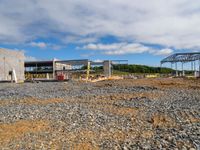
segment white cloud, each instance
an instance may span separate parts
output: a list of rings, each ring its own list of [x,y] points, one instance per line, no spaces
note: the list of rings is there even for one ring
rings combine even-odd
[[[53,37],[59,39],[68,39],[62,41],[69,42],[74,42],[78,41],[84,43],[84,42],[88,43],[98,41],[99,38],[110,35],[118,37],[124,41],[128,40],[128,42],[133,41],[139,43],[157,44],[166,47],[172,47],[176,49],[195,49],[200,48],[200,30],[199,26],[200,22],[200,1],[191,2],[191,0],[153,0],[149,1],[145,0],[68,0],[8,0],[1,0],[0,3],[0,42],[3,43],[9,42],[14,43],[21,43],[33,40],[39,38]],[[74,36],[78,38],[72,39],[66,38],[70,36]],[[122,52],[113,52],[116,53],[124,53]]]
[[[103,54],[110,55],[117,55],[132,54],[136,54],[141,53],[148,52],[152,51],[152,49],[141,44],[137,43],[115,43],[111,44],[89,44],[82,47],[82,49],[90,50],[94,50],[102,52]]]
[[[47,49],[47,48],[55,50],[58,50],[62,48],[63,46],[62,45],[58,45],[50,43],[40,42],[32,42],[28,44],[33,47],[37,47],[43,49]]]
[[[99,63],[104,61],[100,59],[96,59],[95,61],[94,59],[94,62],[98,62]]]
[[[64,46],[53,44],[49,44],[48,47],[53,49],[54,50],[59,50]]]
[[[171,49],[162,49],[158,51],[156,51],[155,50],[154,55],[158,55],[165,56],[169,55],[173,53],[173,50]]]
[[[81,44],[86,43],[97,42],[98,40],[98,38],[96,37],[80,37],[76,35],[69,35],[63,38],[62,39],[63,42],[66,43],[72,43]]]
[[[47,47],[47,44],[43,42],[31,42],[30,45],[34,47],[45,48]]]
[[[37,61],[38,59],[34,57],[30,56],[25,56],[25,61]]]
[[[163,56],[169,55],[173,53],[173,50],[168,48],[164,49],[156,49],[156,50],[151,47],[146,46],[139,43],[120,43],[104,44],[98,43],[100,44],[95,44],[91,43],[86,45],[81,48],[79,46],[79,50],[80,49],[88,50],[99,51],[104,54],[109,55],[119,55],[132,54],[149,53],[154,55],[158,55]]]

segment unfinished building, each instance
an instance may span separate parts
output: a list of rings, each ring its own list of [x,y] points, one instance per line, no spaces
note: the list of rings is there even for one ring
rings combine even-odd
[[[24,79],[24,62],[25,58],[24,53],[23,51],[19,51],[6,49],[0,48],[0,81],[11,81],[14,77],[16,82],[19,81],[23,81]]]
[[[25,62],[25,76],[27,80],[33,79],[44,80],[59,80],[62,75],[63,80],[67,79],[72,78],[72,74],[75,74],[79,76],[79,77],[85,75],[88,77],[91,72],[93,72],[94,71],[90,69],[94,66],[102,66],[103,69],[102,74],[106,77],[110,77],[111,75],[111,61],[94,62],[87,59],[83,59],[79,60],[62,60],[42,61],[35,61]]]
[[[175,72],[176,70],[175,76],[185,76],[185,73],[186,69],[184,69],[184,64],[189,63],[191,63],[191,70],[193,73],[195,77],[200,77],[200,52],[193,52],[189,53],[178,53],[171,55],[167,57],[161,61],[161,68],[163,64],[167,63],[171,63],[171,67],[173,70],[173,65],[175,65]],[[178,65],[181,64],[181,69],[179,69]]]

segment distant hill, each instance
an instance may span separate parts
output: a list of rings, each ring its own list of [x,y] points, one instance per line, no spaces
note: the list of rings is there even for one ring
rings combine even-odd
[[[137,73],[161,73],[168,74],[174,71],[173,69],[167,68],[162,68],[162,69],[159,67],[154,67],[143,65],[138,65],[132,64],[126,65],[128,64],[124,65],[125,64],[121,65],[123,64],[118,65],[120,64],[116,65],[113,65],[112,67],[113,71],[118,72],[116,73],[120,73],[121,72],[122,74]],[[103,70],[103,67],[101,66],[99,67],[92,67],[91,69],[96,71],[98,72],[99,70]],[[84,69],[88,68],[85,65]]]
[[[175,70],[168,68],[162,68],[162,69],[159,67],[154,67],[143,65],[139,65],[131,64],[129,65],[113,65],[113,70],[122,71],[122,72],[135,73],[165,73],[167,74],[172,72],[173,71]]]

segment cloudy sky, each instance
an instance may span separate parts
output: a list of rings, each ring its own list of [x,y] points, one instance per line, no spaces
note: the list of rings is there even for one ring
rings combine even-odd
[[[181,52],[196,51],[200,50],[200,1],[182,0],[0,0],[0,47],[20,50],[24,50],[29,58],[46,59],[58,58],[61,59],[82,59],[88,58],[92,60],[96,60],[109,59],[113,60],[120,59],[127,59],[131,63],[155,65],[159,64],[160,59],[175,52]]]

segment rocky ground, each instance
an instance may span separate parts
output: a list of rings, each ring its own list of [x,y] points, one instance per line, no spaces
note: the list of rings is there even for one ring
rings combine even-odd
[[[122,149],[126,150],[131,149],[189,149],[191,150],[200,149],[200,80],[172,79],[144,79],[132,80],[119,80],[105,81],[94,83],[84,83],[72,81],[64,83],[46,83],[0,84],[0,149],[73,149],[77,150],[82,149],[88,150],[89,149]]]

